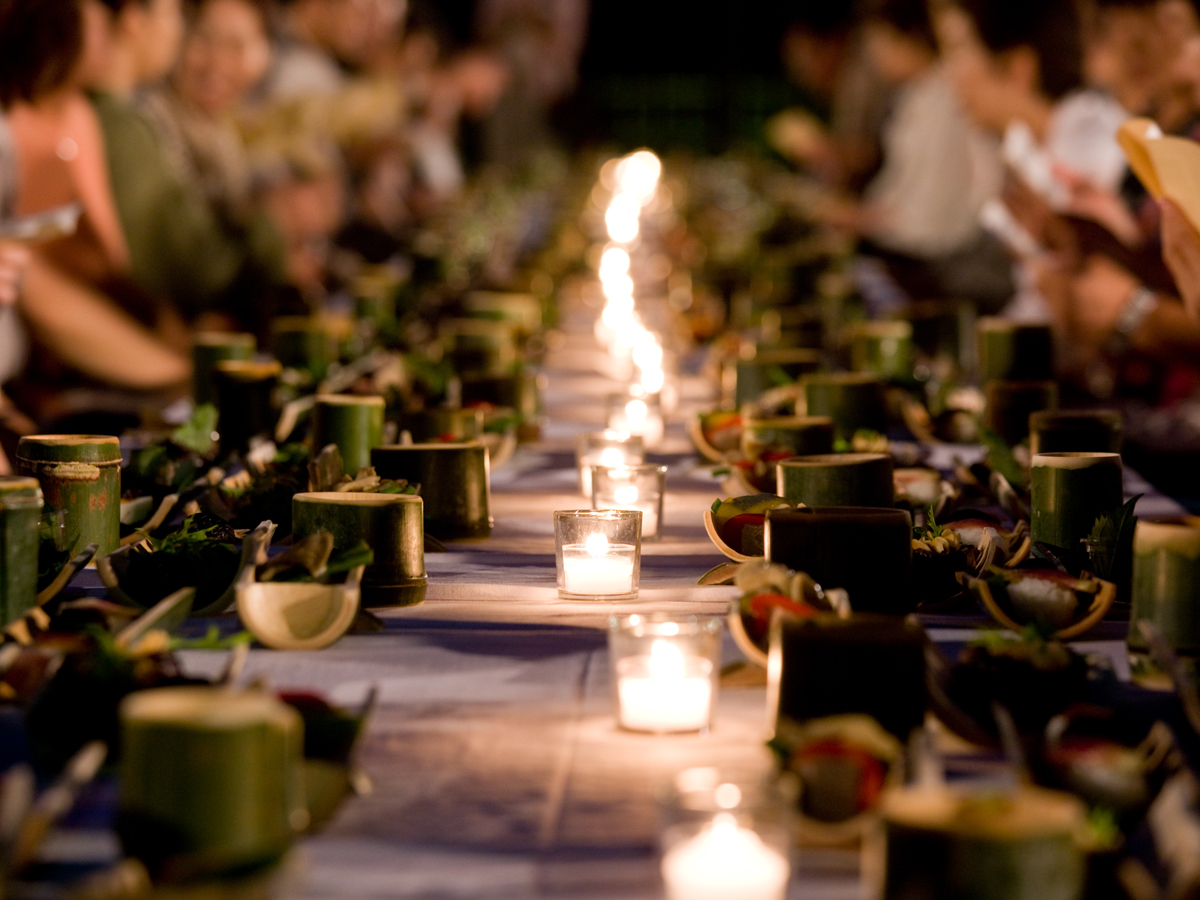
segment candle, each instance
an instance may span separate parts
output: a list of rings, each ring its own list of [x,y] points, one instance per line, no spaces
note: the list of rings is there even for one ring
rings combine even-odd
[[[605,534],[596,533],[589,536],[584,544],[572,544],[563,546],[563,591],[567,594],[597,596],[624,595],[633,592],[634,558],[635,549],[632,545],[610,544]]]
[[[697,731],[709,727],[712,706],[712,661],[696,656],[685,656],[680,648],[666,639],[654,640],[649,655],[629,657],[617,661],[618,715],[620,725],[628,730],[654,732],[674,732]]]
[[[625,450],[618,447],[608,447],[598,450],[594,450],[583,454],[580,458],[579,467],[581,486],[584,496],[590,498],[592,494],[592,466],[596,465],[609,466],[620,466],[639,461],[629,457]]]
[[[755,832],[740,826],[732,813],[721,813],[715,816],[712,824],[697,835],[674,846],[663,857],[662,872],[666,887],[667,900],[784,900],[790,872],[789,863],[781,853],[767,846]]]
[[[665,428],[662,416],[657,410],[652,410],[645,400],[636,398],[627,401],[624,406],[610,413],[608,428],[642,436],[648,444],[656,444],[662,440]]]

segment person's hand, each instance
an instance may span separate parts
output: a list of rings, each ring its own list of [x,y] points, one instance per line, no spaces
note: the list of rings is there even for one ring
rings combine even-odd
[[[29,251],[25,246],[13,243],[0,243],[0,305],[10,305],[16,302],[20,294],[24,273],[29,261]]]
[[[1001,196],[1003,202],[1019,225],[1042,247],[1060,256],[1069,263],[1078,251],[1073,229],[1039,194],[1026,184],[1022,178],[1010,170],[1006,174]]]
[[[1162,213],[1161,229],[1164,260],[1172,275],[1187,311],[1192,318],[1200,319],[1200,236],[1177,205],[1165,197],[1160,202]]]
[[[1141,284],[1132,274],[1106,256],[1092,255],[1086,261],[1082,269],[1072,280],[1072,298],[1070,318],[1073,339],[1100,346],[1108,341],[1126,303]]]
[[[1055,173],[1059,180],[1066,185],[1070,193],[1067,211],[1077,217],[1095,222],[1103,227],[1124,244],[1131,247],[1141,243],[1142,234],[1134,217],[1121,197],[1113,192],[1097,187],[1088,180],[1060,167]]]

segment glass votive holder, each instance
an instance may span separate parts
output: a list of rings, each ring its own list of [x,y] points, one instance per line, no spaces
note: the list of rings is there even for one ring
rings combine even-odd
[[[648,446],[653,446],[661,442],[665,433],[665,422],[662,410],[661,396],[657,394],[634,395],[629,393],[608,395],[607,425],[609,429],[627,432],[642,437]]]
[[[609,624],[609,652],[617,723],[624,730],[654,733],[677,733],[706,731],[711,725],[718,688],[723,620],[716,617],[671,617],[661,614],[612,617]]]
[[[592,493],[592,505],[595,510],[612,509],[635,510],[642,512],[642,540],[647,541],[658,541],[662,536],[663,502],[667,467],[663,465],[645,464],[615,466],[595,465],[591,467]]]
[[[645,456],[645,442],[642,437],[614,430],[583,434],[578,438],[576,455],[581,489],[584,497],[590,500],[592,495],[592,465],[616,466],[643,464]]]
[[[626,510],[563,510],[554,512],[558,593],[560,598],[579,600],[620,600],[636,598],[639,590],[641,526],[641,512]]]
[[[748,783],[726,779],[716,768],[696,768],[682,771],[674,780],[663,804],[662,860],[661,869],[667,900],[784,900],[790,878],[788,812],[787,803],[766,783]]]

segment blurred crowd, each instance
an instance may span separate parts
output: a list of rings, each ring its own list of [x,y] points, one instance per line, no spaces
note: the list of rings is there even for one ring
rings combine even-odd
[[[315,312],[359,270],[403,257],[424,224],[449,214],[482,171],[517,172],[552,141],[547,112],[575,89],[589,15],[587,0],[481,0],[469,5],[472,39],[464,44],[435,0],[0,0],[0,433],[50,427],[96,409],[187,393],[190,339],[200,330],[248,330],[264,336],[273,316]],[[772,118],[767,134],[776,151],[821,188],[805,213],[854,236],[862,253],[881,262],[896,291],[913,300],[966,299],[979,313],[1050,322],[1058,330],[1062,377],[1085,398],[1134,398],[1152,412],[1200,394],[1200,236],[1179,207],[1150,197],[1129,171],[1116,132],[1130,117],[1148,117],[1166,134],[1200,136],[1200,1],[1183,0],[794,0],[781,42],[784,67],[804,101]],[[1165,434],[1181,419],[1145,418]],[[1200,447],[1200,404],[1191,429]],[[446,236],[451,249],[474,238]]]
[[[550,140],[546,110],[573,89],[586,29],[587,0],[482,0],[475,4],[472,42],[457,40],[436,3],[419,0],[0,0],[0,337],[0,379],[5,391],[0,417],[11,431],[68,423],[91,411],[187,393],[191,336],[205,329],[263,332],[274,315],[314,313],[356,270],[400,257],[416,229],[456,203],[473,168],[517,169]]]
[[[771,120],[768,138],[784,157],[825,184],[820,218],[855,233],[903,293],[917,300],[933,297],[970,298],[980,312],[1051,323],[1057,331],[1062,378],[1084,399],[1134,398],[1149,410],[1169,407],[1200,387],[1200,242],[1194,226],[1171,201],[1154,201],[1130,173],[1116,134],[1130,117],[1152,118],[1166,135],[1200,135],[1200,18],[1197,4],[1184,0],[869,0],[860,4],[802,3],[782,42],[785,66],[806,100]]]

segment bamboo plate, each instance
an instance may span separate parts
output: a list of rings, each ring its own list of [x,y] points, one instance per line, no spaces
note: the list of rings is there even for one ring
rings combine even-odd
[[[710,508],[704,512],[704,521],[707,534],[719,550],[728,558],[736,562],[744,562],[763,558],[743,554],[728,546],[721,538],[715,526],[712,512]]]
[[[1097,578],[1101,586],[1086,614],[1083,618],[1051,635],[1053,640],[1066,640],[1084,634],[1099,623],[1112,607],[1117,595],[1117,585]],[[967,585],[975,592],[989,613],[998,623],[1018,634],[1023,631],[1024,625],[1013,619],[996,601],[986,580],[970,578]]]

